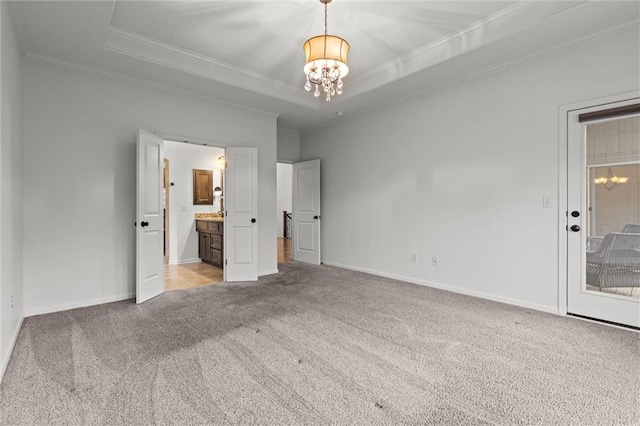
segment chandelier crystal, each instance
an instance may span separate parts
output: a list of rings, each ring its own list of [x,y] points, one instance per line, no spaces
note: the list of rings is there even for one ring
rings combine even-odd
[[[325,100],[330,101],[332,96],[343,94],[343,82],[342,78],[348,74],[349,70],[347,63],[347,56],[350,46],[343,38],[332,35],[328,35],[327,28],[327,4],[333,0],[319,0],[324,6],[324,26],[325,30],[324,35],[320,35],[310,38],[304,43],[303,48],[306,58],[306,62],[304,69],[307,80],[304,87],[307,91],[311,91],[315,85],[314,96],[319,97],[322,91],[325,93]]]

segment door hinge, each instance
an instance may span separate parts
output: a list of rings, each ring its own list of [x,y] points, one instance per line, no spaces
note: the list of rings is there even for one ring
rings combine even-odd
[[[225,260],[225,265],[229,264],[228,263],[228,261],[226,258]]]

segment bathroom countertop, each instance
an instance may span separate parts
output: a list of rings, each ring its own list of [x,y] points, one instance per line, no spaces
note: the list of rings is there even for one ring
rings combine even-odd
[[[223,217],[207,217],[203,218],[197,218],[195,219],[199,221],[218,222],[222,222],[224,221]]]
[[[223,222],[224,220],[223,216],[219,213],[195,213],[195,220],[208,221],[219,222]]]

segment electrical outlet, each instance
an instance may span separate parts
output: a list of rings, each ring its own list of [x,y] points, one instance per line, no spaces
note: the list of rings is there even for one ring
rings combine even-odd
[[[439,264],[438,257],[432,257],[432,266],[437,267]]]
[[[411,254],[411,262],[413,263],[417,263],[417,254]]]

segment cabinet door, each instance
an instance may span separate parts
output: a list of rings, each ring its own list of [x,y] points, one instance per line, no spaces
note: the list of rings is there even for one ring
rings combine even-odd
[[[216,266],[223,268],[223,263],[222,254],[221,250],[213,249],[212,247],[211,252],[211,263]]]
[[[210,170],[193,169],[193,205],[213,205],[213,172]]]
[[[199,256],[203,262],[210,262],[211,256],[210,248],[211,244],[210,234],[199,233]]]
[[[214,250],[215,249],[221,250],[223,245],[222,239],[222,235],[218,235],[214,234],[211,237],[211,246]]]

